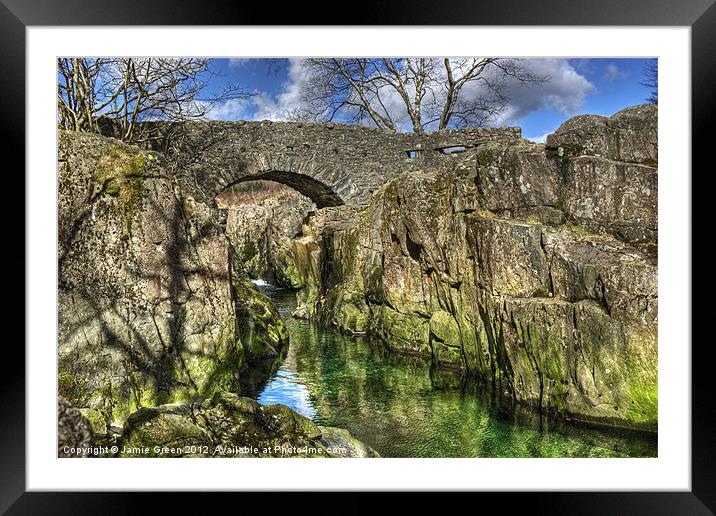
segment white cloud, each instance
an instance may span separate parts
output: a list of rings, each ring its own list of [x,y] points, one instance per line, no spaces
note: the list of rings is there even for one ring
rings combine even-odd
[[[255,113],[253,117],[256,120],[270,120],[274,121],[283,120],[286,118],[282,108],[277,101],[269,96],[269,95],[262,92],[254,96],[251,100],[252,103],[256,109]]]
[[[300,93],[308,78],[307,70],[301,64],[302,59],[289,59],[288,74],[287,80],[284,82],[282,92],[277,95],[275,99],[264,93],[259,93],[251,99],[256,109],[254,116],[254,120],[267,120],[278,121],[290,118],[291,113],[300,107]]]
[[[612,63],[607,65],[604,75],[604,79],[611,82],[614,81],[626,79],[629,75],[628,72],[623,71],[615,64]]]
[[[500,117],[495,121],[495,125],[509,124],[538,110],[544,108],[552,109],[565,115],[574,114],[582,105],[587,95],[595,91],[595,86],[575,69],[566,59],[531,59],[524,62],[535,75],[551,77],[548,82],[535,86],[513,81],[508,85],[507,95],[510,99],[510,104]]]
[[[535,75],[551,77],[548,82],[538,85],[525,84],[516,80],[507,83],[506,93],[511,102],[492,125],[505,125],[513,123],[531,113],[543,108],[553,109],[565,115],[574,114],[582,105],[587,95],[595,91],[595,86],[574,68],[567,59],[529,59],[524,62]],[[252,118],[258,120],[287,120],[292,113],[301,107],[300,91],[309,78],[307,70],[301,64],[301,59],[289,59],[288,77],[283,86],[282,92],[274,97],[260,93],[254,96],[251,100],[257,110]],[[401,130],[410,130],[411,126],[403,101],[396,92],[385,96],[382,100]],[[485,94],[480,82],[472,82],[465,86],[462,93],[468,99]]]
[[[205,117],[210,120],[217,120],[232,121],[245,119],[248,115],[249,104],[247,99],[235,98],[237,99],[229,99],[225,101],[216,103],[208,107]]]

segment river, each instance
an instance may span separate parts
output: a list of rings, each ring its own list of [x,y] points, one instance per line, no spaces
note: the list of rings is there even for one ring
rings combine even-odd
[[[655,435],[578,426],[540,417],[532,411],[506,409],[499,406],[481,385],[463,380],[455,373],[433,371],[425,361],[387,354],[380,342],[366,337],[347,336],[318,328],[307,321],[294,319],[290,315],[296,304],[295,293],[257,281],[258,288],[272,299],[289,329],[290,343],[285,360],[258,394],[258,402],[266,404],[283,403],[320,425],[344,428],[385,457],[654,457],[657,453],[657,439]]]

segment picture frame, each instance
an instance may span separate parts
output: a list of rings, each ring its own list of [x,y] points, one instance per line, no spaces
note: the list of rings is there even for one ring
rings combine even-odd
[[[702,161],[711,144],[705,140],[711,133],[709,126],[714,101],[710,85],[716,78],[716,64],[711,54],[716,45],[716,7],[713,0],[669,1],[638,0],[625,5],[615,2],[578,3],[554,0],[540,3],[502,2],[484,6],[460,1],[449,8],[426,1],[412,2],[411,8],[365,4],[351,19],[351,25],[517,25],[690,26],[692,42],[692,162]],[[1,0],[0,5],[0,37],[5,56],[6,72],[0,81],[4,143],[20,161],[14,168],[24,167],[25,132],[26,78],[26,28],[30,26],[111,25],[235,25],[260,24],[270,19],[273,24],[294,23],[302,18],[290,7],[275,13],[263,6],[217,2],[205,7],[192,2],[155,1],[150,4],[133,0],[114,5],[78,0],[56,2],[46,1]],[[691,346],[692,368],[692,488],[690,492],[590,493],[524,493],[515,498],[535,509],[549,510],[553,514],[609,514],[614,512],[653,514],[709,514],[716,511],[715,474],[716,451],[712,439],[713,404],[708,371],[708,340]],[[5,415],[0,432],[4,444],[0,457],[0,509],[11,514],[39,513],[52,514],[92,514],[99,507],[112,507],[112,513],[127,512],[138,505],[137,495],[118,493],[43,493],[26,491],[25,358],[21,352],[13,361],[15,365],[3,379]],[[326,3],[325,8],[313,6],[319,14],[302,22],[312,25],[336,25],[335,8]],[[354,492],[340,502],[357,510],[362,506]],[[173,495],[173,502],[189,508],[187,497]],[[692,332],[690,327],[684,333],[690,345]],[[27,274],[27,256],[23,256],[23,268]],[[411,503],[421,504],[421,497],[415,497]],[[24,241],[25,235],[18,235],[17,242]],[[14,230],[20,233],[22,226],[18,224]],[[24,190],[24,184],[15,185]]]

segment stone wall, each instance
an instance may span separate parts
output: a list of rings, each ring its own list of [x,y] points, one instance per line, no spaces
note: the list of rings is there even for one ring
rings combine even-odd
[[[416,171],[454,163],[460,154],[444,154],[441,149],[458,146],[468,149],[490,142],[512,142],[521,140],[520,128],[512,128],[447,130],[421,134],[403,133],[351,125],[264,121],[260,122],[195,122],[174,126],[154,123],[153,149],[174,154],[183,162],[177,174],[183,192],[210,205],[213,197],[229,185],[245,180],[266,179],[285,183],[310,198],[319,208],[363,200],[388,180],[408,171]]]

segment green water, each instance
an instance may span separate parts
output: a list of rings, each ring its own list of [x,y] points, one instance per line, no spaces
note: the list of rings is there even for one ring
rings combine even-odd
[[[466,383],[454,373],[432,371],[424,361],[388,355],[377,341],[366,338],[347,336],[319,329],[305,321],[290,318],[290,314],[295,306],[295,294],[263,285],[259,287],[274,300],[289,328],[290,346],[284,362],[258,394],[260,403],[283,403],[321,425],[342,427],[386,457],[652,457],[657,455],[656,436],[579,427],[542,419],[532,412],[508,410],[497,405],[483,386]]]

